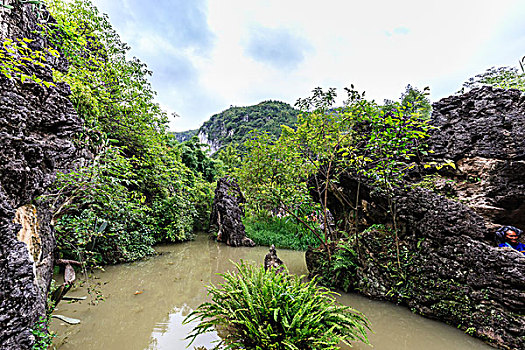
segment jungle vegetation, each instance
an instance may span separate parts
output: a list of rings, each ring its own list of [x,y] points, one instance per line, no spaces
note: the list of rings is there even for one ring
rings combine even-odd
[[[191,239],[195,229],[206,225],[212,194],[212,183],[221,173],[220,161],[209,160],[194,139],[180,144],[168,131],[166,114],[154,101],[155,94],[147,78],[153,73],[137,58],[127,59],[129,47],[122,42],[105,15],[101,14],[89,0],[76,0],[71,2],[48,0],[46,6],[53,18],[42,18],[41,32],[52,44],[52,49],[64,56],[70,63],[66,72],[54,71],[54,83],[65,82],[71,87],[70,99],[83,123],[83,130],[75,139],[77,146],[89,152],[84,165],[73,171],[59,174],[51,193],[40,199],[47,201],[53,210],[59,257],[83,261],[90,266],[136,260],[153,253],[152,245],[159,242],[179,242]]]
[[[321,246],[335,264],[351,269],[355,255],[352,247],[346,243],[357,237],[356,217],[333,218],[329,212],[328,195],[354,210],[349,215],[359,212],[359,198],[348,198],[340,189],[341,176],[349,173],[370,184],[389,199],[388,210],[392,223],[392,239],[398,266],[404,260],[397,236],[395,191],[403,186],[403,179],[413,166],[425,165],[423,159],[428,151],[424,142],[432,127],[429,123],[431,108],[427,93],[409,85],[399,101],[387,101],[382,105],[367,99],[352,86],[346,90],[347,99],[343,106],[335,106],[336,90],[314,89],[311,97],[297,100],[296,109],[280,101],[266,101],[251,107],[232,107],[214,116],[200,128],[221,148],[213,160],[193,132],[186,134],[187,141],[179,142],[174,134],[168,132],[167,115],[154,100],[155,94],[147,78],[152,74],[140,59],[127,57],[128,47],[120,39],[107,18],[88,0],[45,0],[52,19],[42,12],[41,31],[52,45],[39,52],[30,50],[24,38],[4,42],[0,54],[0,73],[11,79],[30,80],[48,89],[63,81],[71,87],[70,99],[83,123],[83,129],[75,138],[76,145],[87,152],[82,166],[72,171],[60,173],[50,192],[38,199],[52,208],[59,258],[78,260],[89,266],[137,260],[154,253],[152,246],[160,242],[181,242],[191,239],[194,231],[207,227],[215,180],[227,173],[238,179],[247,201],[245,205],[247,230],[260,243],[303,249],[309,246]],[[314,282],[304,283],[295,277],[240,265],[237,272],[225,274],[226,283],[209,289],[214,302],[204,304],[189,316],[204,321],[194,332],[195,336],[216,326],[225,327],[232,321],[230,336],[224,340],[231,348],[261,344],[288,344],[288,348],[308,348],[313,338],[327,349],[334,348],[339,341],[360,340],[366,342],[367,321],[363,316],[348,308],[334,306],[331,293],[317,288]],[[520,69],[506,67],[489,70],[465,83],[466,88],[487,84],[499,87],[525,89],[524,58]],[[16,55],[37,66],[46,66],[46,57],[62,55],[70,62],[66,71],[54,71],[52,83],[27,74],[16,59]],[[265,329],[255,328],[252,319],[264,318]],[[332,243],[342,241],[346,250],[334,250]],[[230,310],[236,310],[234,323],[230,318]],[[268,314],[251,314],[255,308]]]

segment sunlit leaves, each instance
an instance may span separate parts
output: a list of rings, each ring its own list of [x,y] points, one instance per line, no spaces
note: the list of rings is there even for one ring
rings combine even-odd
[[[55,49],[49,48],[42,50],[34,50],[28,46],[33,40],[26,38],[18,38],[15,40],[7,38],[3,40],[0,49],[0,73],[9,79],[18,79],[22,84],[31,81],[43,87],[49,88],[56,85],[51,81],[47,81],[37,76],[35,72],[37,68],[45,68],[47,59],[46,56],[51,57],[51,56],[58,57],[59,55]]]

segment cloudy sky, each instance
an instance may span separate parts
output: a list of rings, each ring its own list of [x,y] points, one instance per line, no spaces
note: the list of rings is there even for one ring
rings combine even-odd
[[[170,126],[174,132],[197,128],[212,115],[233,106],[247,106],[269,99],[285,101],[293,105],[297,99],[307,97],[315,87],[336,87],[342,96],[343,88],[352,84],[370,98],[380,102],[386,99],[397,99],[409,83],[419,88],[430,87],[432,102],[458,91],[465,80],[493,66],[516,66],[519,59],[525,55],[525,0],[326,0],[322,1],[292,0],[92,0],[101,11],[108,14],[111,22],[123,40],[131,46],[131,54],[141,59],[154,73],[151,80],[161,106],[170,113],[176,112],[180,117],[171,119]]]

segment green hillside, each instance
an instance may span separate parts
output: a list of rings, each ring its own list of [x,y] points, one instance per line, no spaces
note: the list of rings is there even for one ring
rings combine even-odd
[[[232,143],[242,145],[248,137],[249,132],[255,129],[261,131],[265,131],[278,138],[281,132],[281,125],[285,125],[290,126],[295,125],[299,111],[286,103],[278,101],[265,101],[256,105],[244,107],[232,107],[220,113],[214,115],[206,122],[201,127],[198,132],[201,142],[208,144],[212,152],[216,152],[221,148]]]
[[[179,142],[183,142],[188,141],[194,136],[198,134],[199,129],[192,129],[194,130],[189,130],[181,132],[170,132],[171,135]]]

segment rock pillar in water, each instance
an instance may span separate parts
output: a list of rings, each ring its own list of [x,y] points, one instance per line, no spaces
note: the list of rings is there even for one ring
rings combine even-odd
[[[251,247],[256,244],[246,236],[244,225],[242,221],[243,212],[241,205],[245,200],[235,179],[231,177],[220,178],[217,184],[210,223],[210,231],[217,233],[217,241],[226,243],[227,245],[235,247],[242,246],[247,246]]]

